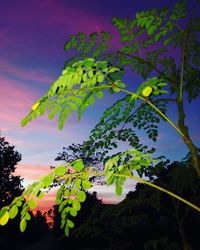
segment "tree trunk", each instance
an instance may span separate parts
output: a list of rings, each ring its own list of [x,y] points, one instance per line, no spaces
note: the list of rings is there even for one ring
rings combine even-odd
[[[196,171],[198,176],[200,177],[200,156],[198,152],[198,149],[194,144],[191,139],[188,131],[188,127],[185,124],[185,114],[184,110],[183,103],[182,99],[178,99],[177,101],[178,111],[178,125],[181,131],[184,135],[183,139],[191,154],[191,157],[192,165]]]
[[[179,231],[180,237],[182,242],[183,250],[192,250],[192,248],[186,238],[183,227],[180,225],[179,226]]]
[[[192,250],[192,248],[186,237],[184,229],[183,224],[184,219],[182,218],[185,216],[179,216],[179,202],[176,202],[175,199],[172,200],[173,202],[175,214],[174,215],[177,222],[177,223],[179,234],[181,240],[182,246],[183,248],[181,249],[186,250]]]

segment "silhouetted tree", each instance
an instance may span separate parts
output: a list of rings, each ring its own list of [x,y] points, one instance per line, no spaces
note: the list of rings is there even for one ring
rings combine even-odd
[[[22,178],[19,177],[21,176],[14,176],[13,174],[15,170],[17,165],[21,160],[21,154],[14,149],[15,147],[10,145],[5,139],[4,137],[0,137],[0,206],[6,205],[7,204],[11,202],[16,196],[20,195],[23,189],[22,184],[21,185]]]
[[[101,158],[101,153],[99,152],[94,152],[94,154],[93,155],[89,154],[90,151],[93,146],[92,144],[90,145],[84,142],[81,144],[76,144],[72,143],[71,145],[67,147],[63,147],[63,151],[60,153],[58,153],[58,155],[55,160],[58,161],[72,162],[77,159],[82,159],[86,167],[90,165],[94,165],[99,163]]]
[[[73,249],[82,249],[84,245],[85,240],[81,241],[82,239],[77,233],[78,230],[81,225],[87,222],[93,212],[93,211],[98,210],[101,206],[102,203],[101,200],[97,199],[96,192],[93,192],[93,194],[86,193],[87,197],[85,201],[82,205],[82,207],[77,216],[77,217],[73,218],[75,224],[75,228],[71,231],[71,234],[67,239],[64,235],[63,229],[62,231],[60,227],[61,225],[61,215],[58,211],[58,206],[54,206],[53,210],[49,210],[49,215],[53,221],[52,231],[55,236],[57,239],[57,247],[60,249],[65,249],[67,245],[68,247],[73,246]],[[86,240],[86,246],[88,243],[86,238]]]
[[[81,245],[81,249],[129,249],[146,250],[150,249],[175,250],[198,249],[198,233],[200,229],[200,216],[195,210],[173,198],[144,184],[138,183],[135,190],[128,193],[125,200],[115,206],[104,204],[93,208],[87,220],[77,227],[74,236]],[[159,169],[150,167],[145,171],[151,176],[154,183],[170,190],[198,205],[199,205],[200,186],[199,180],[194,170],[191,166],[191,161],[188,157],[180,162],[175,162],[171,163],[167,161],[159,163]]]
[[[136,233],[138,238],[141,237],[137,233],[141,233],[142,237],[141,242],[146,243],[142,246],[141,246],[136,249],[144,249],[145,244],[145,249],[183,249],[185,250],[196,249],[198,236],[198,232],[200,229],[200,217],[198,212],[172,197],[164,193],[149,187],[143,184],[137,184],[136,191],[129,193],[126,198],[121,204],[121,208],[120,217],[127,219],[127,226],[131,220],[136,221],[140,217],[137,215],[145,216],[139,226],[143,225],[141,231],[138,229]],[[153,168],[149,166],[146,170],[147,175],[154,179],[154,183],[175,193],[199,206],[200,202],[199,200],[200,190],[199,179],[196,174],[191,165],[190,155],[180,162],[169,163],[168,161],[159,163],[159,167]]]

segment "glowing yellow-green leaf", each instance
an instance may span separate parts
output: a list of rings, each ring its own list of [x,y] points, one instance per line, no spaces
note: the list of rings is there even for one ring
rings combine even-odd
[[[78,212],[81,208],[81,206],[79,201],[75,199],[75,200],[72,201],[72,204],[73,208],[77,210]]]
[[[79,159],[75,160],[72,164],[73,168],[77,171],[79,171],[83,169],[84,168],[84,164],[82,160],[83,159]]]
[[[20,231],[23,232],[25,231],[27,223],[25,218],[23,218],[20,223]]]
[[[66,234],[64,235],[69,236],[69,228],[67,224],[65,227],[65,231],[64,229],[65,233]]]
[[[28,213],[27,212],[25,216],[26,220],[31,220],[31,215]]]
[[[6,225],[9,219],[9,214],[7,210],[1,218],[0,221],[0,225],[4,226],[5,225]]]
[[[11,220],[12,219],[15,218],[18,212],[18,207],[15,205],[13,205],[10,210],[9,212],[9,216]]]
[[[96,91],[96,95],[98,99],[102,99],[104,95],[102,91],[98,91],[97,93]]]
[[[142,95],[146,97],[148,97],[152,92],[152,88],[148,86],[149,87],[147,87],[142,91]]]
[[[117,195],[121,195],[122,193],[122,186],[120,185],[116,185],[116,189],[115,190]]]
[[[38,198],[41,199],[44,197],[44,192],[40,191],[39,192],[37,195]]]
[[[86,195],[84,191],[79,191],[77,194],[77,198],[80,202],[84,202],[86,199]]]
[[[66,172],[67,170],[65,166],[59,166],[54,169],[54,173],[59,176],[63,176]]]
[[[91,187],[91,182],[87,180],[83,180],[82,183],[82,187],[86,189],[92,188]]]
[[[100,83],[103,82],[104,78],[104,75],[99,75],[97,79],[99,83],[100,81]]]
[[[77,210],[75,208],[71,208],[69,212],[71,216],[75,217],[77,214]]]
[[[67,226],[70,228],[73,228],[74,227],[74,223],[70,220],[68,218],[67,222]]]
[[[40,102],[36,102],[32,107],[32,109],[31,107],[32,111],[36,110],[37,108],[40,104]]]
[[[35,209],[36,207],[36,201],[34,199],[30,199],[28,202],[28,204],[31,209]]]

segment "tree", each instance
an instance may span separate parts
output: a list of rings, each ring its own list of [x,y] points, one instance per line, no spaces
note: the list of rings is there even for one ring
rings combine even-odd
[[[120,210],[122,221],[124,215],[131,222],[133,217],[137,222],[137,218],[136,214],[138,210],[141,215],[143,210],[142,207],[146,207],[144,214],[148,217],[148,223],[153,223],[151,231],[156,233],[148,233],[149,236],[146,241],[146,248],[149,244],[149,249],[159,243],[160,239],[164,239],[167,237],[166,241],[162,242],[162,249],[165,249],[171,243],[180,245],[180,249],[188,250],[193,249],[198,245],[197,241],[198,235],[196,230],[199,224],[200,216],[192,209],[185,206],[174,198],[167,195],[154,189],[150,189],[148,186],[141,184],[137,184],[135,191],[128,194],[125,200],[121,204],[121,208],[117,208]],[[154,168],[150,166],[147,169],[148,174],[153,178],[153,182],[158,185],[167,187],[167,188],[175,191],[183,197],[191,200],[197,204],[199,204],[199,200],[198,198],[200,190],[199,185],[199,179],[196,175],[195,170],[191,168],[191,155],[189,155],[180,162],[175,161],[171,163],[168,161],[160,163],[158,168]]]
[[[15,197],[20,195],[22,193],[23,189],[21,182],[22,180],[23,179],[18,176],[14,176],[13,174],[19,161],[21,161],[21,154],[14,150],[14,146],[12,146],[6,141],[4,137],[0,137],[0,191],[1,189],[0,196],[0,204],[1,206],[6,205],[12,201]]]
[[[43,115],[45,111],[49,110],[49,119],[53,119],[58,114],[58,126],[61,130],[65,121],[71,112],[77,111],[79,120],[86,108],[94,103],[96,98],[102,99],[106,90],[115,95],[119,92],[126,94],[123,98],[119,100],[106,110],[100,121],[91,133],[88,144],[94,144],[93,150],[101,148],[106,156],[109,150],[117,147],[119,141],[127,141],[132,148],[114,155],[105,163],[105,169],[104,173],[91,172],[89,168],[84,168],[84,162],[80,159],[65,164],[54,169],[52,173],[30,186],[23,195],[29,196],[28,207],[32,206],[33,200],[30,196],[31,192],[39,197],[44,188],[48,189],[55,180],[63,180],[55,198],[62,216],[61,227],[65,229],[65,234],[69,235],[69,229],[74,227],[73,223],[68,217],[68,213],[75,216],[80,209],[80,205],[86,198],[85,191],[92,186],[89,180],[91,175],[106,174],[107,185],[116,184],[116,194],[120,195],[126,178],[136,179],[173,196],[200,211],[198,207],[188,202],[174,194],[133,175],[136,170],[142,177],[145,167],[156,163],[150,154],[153,150],[141,144],[135,129],[144,129],[150,139],[156,142],[158,133],[157,128],[161,118],[168,122],[179,134],[190,151],[193,167],[200,176],[200,159],[198,151],[191,138],[185,122],[184,102],[190,102],[199,96],[200,89],[199,72],[199,56],[200,46],[198,40],[198,32],[200,28],[200,19],[194,14],[199,2],[198,0],[191,15],[187,14],[184,1],[176,3],[173,9],[165,8],[159,11],[155,9],[138,13],[133,20],[122,19],[114,17],[112,21],[120,33],[121,39],[121,47],[114,49],[109,44],[111,36],[108,32],[94,33],[87,35],[83,33],[72,35],[65,45],[65,50],[75,49],[75,56],[67,61],[61,76],[51,86],[48,92],[32,106],[31,112],[22,120],[22,127],[39,115]],[[130,90],[123,82],[122,78],[127,69],[142,75],[144,82],[134,91]],[[178,126],[167,117],[167,108],[170,101],[178,108]],[[179,50],[181,54],[181,58],[174,58],[170,53],[174,49]],[[26,224],[26,218],[23,218],[23,230]],[[9,209],[3,212],[3,219]]]
[[[131,131],[124,127],[129,124],[134,128],[144,129],[150,139],[156,140],[157,136],[157,124],[161,118],[156,109],[150,104],[154,104],[162,111],[166,101],[171,102],[178,111],[178,127],[173,122],[169,122],[179,133],[192,155],[193,166],[200,176],[200,161],[197,148],[192,141],[187,127],[185,123],[185,114],[184,106],[186,101],[190,102],[199,96],[200,88],[199,54],[200,48],[198,39],[199,25],[199,17],[195,15],[195,11],[198,9],[199,1],[197,1],[191,14],[186,14],[185,2],[179,2],[175,4],[174,9],[165,8],[159,11],[156,9],[141,12],[136,14],[136,18],[132,20],[117,18],[113,17],[112,21],[119,32],[121,37],[121,43],[119,48],[110,49],[111,35],[107,32],[93,33],[88,36],[83,33],[72,35],[65,45],[65,50],[75,50],[74,57],[67,60],[64,71],[59,79],[53,83],[48,93],[37,102],[28,116],[22,122],[22,126],[39,114],[43,114],[46,109],[49,109],[49,118],[52,119],[56,113],[60,113],[58,127],[62,128],[65,120],[72,111],[78,110],[79,118],[86,106],[94,104],[95,98],[103,98],[102,90],[109,89],[113,92],[121,91],[128,94],[126,97],[116,102],[111,108],[107,109],[99,124],[93,130],[90,137],[92,141],[96,145],[95,150],[100,147],[107,149],[112,148],[116,146],[116,139],[121,141],[129,139],[131,146],[139,147],[138,142],[139,140],[133,130],[130,136],[127,136]],[[142,102],[138,109],[134,109],[135,103],[133,93],[123,89],[124,85],[121,84],[121,77],[127,68],[132,71],[137,73],[147,80],[145,84],[141,85],[139,90],[133,92],[138,95],[145,94],[141,96],[137,96]],[[167,83],[171,98],[156,99],[155,97],[167,91],[161,90],[163,83]],[[87,58],[93,58],[96,60],[106,60],[102,63],[96,63],[90,59],[83,61]],[[178,58],[172,55],[174,49],[182,55]],[[156,78],[147,79],[152,73]],[[79,90],[75,90],[75,86],[80,86]],[[118,130],[113,128],[121,126],[122,127]],[[148,86],[146,93],[142,91]],[[58,109],[59,105],[63,108]],[[150,100],[146,98],[150,96]],[[165,120],[167,118],[162,115]]]
[[[86,142],[81,143],[83,144],[76,144],[72,143],[71,145],[67,147],[63,147],[63,151],[60,153],[58,153],[58,155],[55,160],[58,161],[72,162],[78,159],[82,159],[85,166],[93,166],[96,164],[100,163],[101,153],[99,152],[94,152],[94,154],[92,156],[88,153],[90,152],[93,145],[86,145]]]

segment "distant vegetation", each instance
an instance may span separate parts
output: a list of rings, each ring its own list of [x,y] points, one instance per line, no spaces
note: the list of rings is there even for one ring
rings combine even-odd
[[[185,112],[185,104],[190,103],[198,97],[200,92],[200,73],[199,69],[200,61],[200,46],[199,41],[200,19],[196,12],[199,6],[198,0],[191,13],[187,13],[185,2],[177,2],[173,8],[154,9],[137,13],[134,19],[113,18],[112,22],[120,35],[119,48],[113,48],[111,33],[103,31],[90,34],[80,33],[71,36],[65,45],[65,50],[74,55],[67,60],[61,75],[50,87],[49,91],[33,105],[31,111],[22,121],[22,127],[39,115],[43,115],[47,110],[49,119],[58,118],[58,128],[62,129],[67,118],[73,112],[77,112],[79,120],[88,106],[94,104],[97,99],[103,99],[105,95],[116,95],[120,93],[120,97],[112,106],[107,108],[99,122],[92,131],[87,141],[82,145],[71,145],[59,157],[67,162],[54,168],[50,174],[28,186],[21,196],[16,197],[9,206],[2,208],[0,214],[0,224],[5,225],[9,219],[16,217],[21,207],[20,230],[24,232],[32,210],[36,208],[36,202],[35,197],[42,198],[45,192],[55,185],[59,186],[56,196],[56,205],[50,213],[54,221],[53,232],[58,238],[59,250],[70,246],[73,249],[163,249],[167,250],[180,249],[188,250],[195,249],[198,243],[198,236],[200,215],[199,192],[200,158],[198,146],[194,143],[185,120],[186,114],[190,119],[190,114]],[[172,126],[178,134],[189,151],[188,157],[180,162],[164,162],[162,156],[155,159],[152,155],[156,149],[142,144],[137,132],[141,129],[150,141],[156,142],[158,137],[158,127],[161,120],[167,121],[166,126]],[[107,185],[115,185],[117,195],[121,195],[125,181],[128,177],[139,181],[135,191],[129,193],[124,201],[115,206],[102,205],[94,196],[88,195],[87,191],[92,185],[93,178],[104,175]],[[128,72],[136,73],[144,79],[139,87],[124,83],[123,76]],[[178,111],[174,122],[168,117],[167,113],[169,106]],[[101,171],[93,166],[97,159],[103,162],[104,169]],[[122,152],[117,152],[117,147],[123,143],[129,148]],[[61,228],[69,238],[63,239],[62,234],[58,226],[58,217],[61,221]],[[180,53],[173,53],[174,49]],[[69,153],[70,149],[74,154]],[[110,155],[115,150],[114,155]]]

